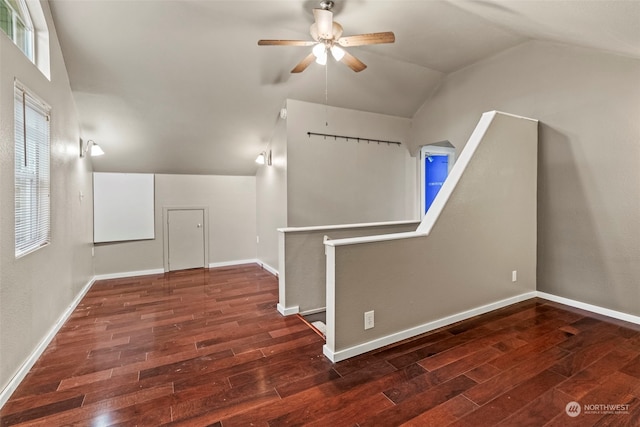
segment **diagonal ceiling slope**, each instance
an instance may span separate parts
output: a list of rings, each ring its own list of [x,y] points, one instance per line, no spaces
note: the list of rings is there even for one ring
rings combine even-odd
[[[50,0],[51,8],[81,120],[81,136],[97,141],[108,154],[92,160],[96,171],[253,175],[256,169],[255,156],[267,146],[279,111],[287,98],[319,103],[325,102],[325,77],[328,83],[327,100],[335,106],[411,118],[445,75],[528,40],[539,39],[580,45],[640,57],[639,1],[552,1],[336,0],[335,19],[345,27],[345,35],[381,31],[395,31],[396,44],[353,48],[349,50],[370,66],[360,74],[330,60],[327,69],[314,63],[303,73],[294,76],[288,72],[309,50],[303,47],[257,47],[259,38],[310,39],[308,28],[313,20],[311,9],[319,6],[315,1],[183,0]]]

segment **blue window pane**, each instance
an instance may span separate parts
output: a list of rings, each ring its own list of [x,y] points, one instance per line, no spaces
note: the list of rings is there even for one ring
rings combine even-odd
[[[448,155],[430,155],[424,158],[425,176],[425,212],[428,210],[442,186],[448,174]]]

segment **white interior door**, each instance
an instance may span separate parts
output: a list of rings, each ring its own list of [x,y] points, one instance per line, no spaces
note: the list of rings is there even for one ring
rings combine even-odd
[[[200,209],[186,209],[182,210],[169,210],[167,218],[168,224],[168,257],[169,271],[180,270],[194,268],[201,268],[205,266],[205,246],[204,223],[204,210]]]

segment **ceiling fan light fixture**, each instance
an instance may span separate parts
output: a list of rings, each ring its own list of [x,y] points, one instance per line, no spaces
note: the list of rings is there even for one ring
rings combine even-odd
[[[343,26],[332,19],[334,15],[332,9],[335,3],[330,0],[320,0],[320,8],[312,9],[314,20],[310,27],[310,34],[313,41],[293,40],[259,40],[258,45],[262,46],[269,45],[292,46],[313,46],[312,53],[308,53],[291,71],[291,73],[299,73],[307,69],[314,61],[321,65],[326,65],[329,50],[337,62],[341,62],[355,72],[360,72],[367,68],[366,64],[348,52],[345,48],[367,45],[374,45],[395,42],[395,36],[392,31],[352,35],[343,37]]]
[[[340,47],[335,45],[330,48],[332,55],[336,61],[341,61],[345,54],[345,50]]]
[[[320,64],[321,65],[325,65],[327,61],[327,49],[325,44],[323,43],[318,43],[313,47],[312,52],[313,54],[316,58],[316,63]]]
[[[323,57],[321,56],[326,56],[326,46],[322,43],[317,43],[312,49],[312,53],[318,58]]]
[[[266,159],[265,152],[261,152],[257,157],[255,161],[257,164],[264,165],[266,161]]]

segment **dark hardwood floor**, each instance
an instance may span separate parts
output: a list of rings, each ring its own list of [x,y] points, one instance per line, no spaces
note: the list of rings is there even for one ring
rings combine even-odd
[[[276,311],[277,279],[253,264],[238,267],[188,271],[161,275],[99,281],[92,288],[0,413],[0,425],[83,426],[131,425],[239,426],[260,425],[375,426],[530,426],[640,426],[640,327],[539,299],[528,300],[335,365],[322,356],[323,339],[297,316],[283,317]],[[573,401],[580,403],[581,414],[571,418],[564,409]],[[597,405],[620,405],[615,409]]]

